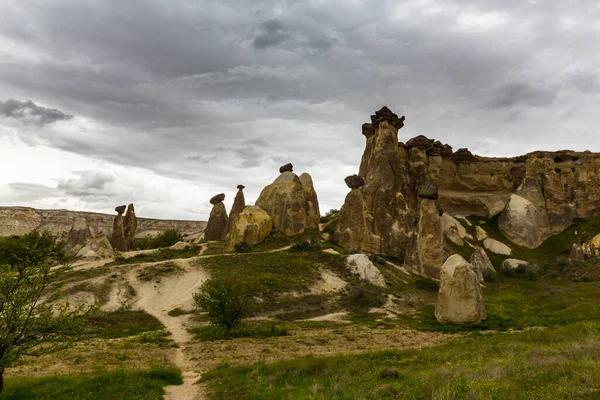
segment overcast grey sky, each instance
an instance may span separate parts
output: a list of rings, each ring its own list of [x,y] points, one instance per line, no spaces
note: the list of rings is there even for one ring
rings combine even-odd
[[[512,156],[539,149],[569,149],[600,151],[600,76],[600,5],[597,1],[539,0],[276,1],[108,0],[0,0],[0,204],[112,212],[115,205],[134,202],[139,216],[163,218],[208,219],[210,196],[225,191],[229,208],[239,182],[245,185],[247,203],[253,203],[263,187],[277,177],[279,165],[292,161],[298,174],[308,172],[312,175],[323,211],[340,207],[347,192],[343,177],[357,172],[365,142],[360,127],[383,104],[407,119],[399,137],[404,141],[420,133],[481,155]]]

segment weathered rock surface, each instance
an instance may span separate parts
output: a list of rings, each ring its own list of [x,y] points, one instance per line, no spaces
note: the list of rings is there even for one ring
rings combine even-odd
[[[476,226],[476,238],[478,241],[482,241],[486,239],[488,237],[487,233],[484,229],[479,226]]]
[[[236,195],[231,209],[229,215],[227,225],[225,231],[225,236],[229,231],[234,221],[238,214],[243,211],[246,206],[245,201],[245,197],[243,192],[244,186],[242,185],[238,185],[238,191]]]
[[[219,240],[223,240],[224,238],[226,226],[228,221],[228,217],[226,209],[224,204],[222,201],[213,205],[206,228],[204,232],[204,239],[208,241]]]
[[[499,228],[506,237],[514,243],[530,248],[535,248],[545,240],[548,236],[549,228],[547,218],[528,200],[518,195],[512,194],[507,205],[500,215],[498,222]]]
[[[209,200],[210,204],[214,205],[219,203],[223,202],[225,198],[225,194],[223,193],[221,193],[214,196]]]
[[[447,239],[460,246],[464,246],[464,239],[473,240],[473,237],[467,232],[465,227],[456,219],[448,214],[444,213],[441,217],[442,224],[443,230]]]
[[[377,267],[376,268],[367,255],[363,254],[354,254],[347,257],[346,261],[347,265],[352,272],[360,276],[360,278],[378,286],[385,287],[385,280],[383,276]]]
[[[41,210],[25,207],[0,207],[0,236],[21,235],[28,233],[34,230],[46,230],[56,236],[67,235],[71,229],[76,218],[85,218],[94,237],[99,237],[103,235],[108,237],[112,236],[112,228],[114,220],[114,215],[88,212],[61,210]],[[163,220],[143,218],[137,218],[138,222],[136,237],[153,236],[163,231],[174,229],[184,233],[194,233],[203,230],[206,226],[206,221],[191,221]]]
[[[488,250],[496,254],[506,255],[510,255],[513,251],[507,245],[494,239],[490,238],[486,238],[483,242],[484,247]]]
[[[491,261],[488,256],[484,249],[480,247],[476,247],[475,251],[471,254],[470,262],[477,274],[479,280],[482,282],[486,280],[494,280],[496,276],[496,272]]]
[[[134,241],[138,223],[135,213],[134,205],[131,203],[128,207],[124,219],[124,230],[125,242],[127,250],[132,250]]]
[[[235,248],[235,244],[242,242],[254,245],[261,243],[265,238],[269,236],[272,230],[272,221],[268,214],[258,206],[250,206],[245,208],[234,219],[231,228],[226,237],[226,250],[231,251]]]
[[[583,251],[586,256],[595,257],[599,256],[600,254],[600,233],[593,238],[589,241],[582,244],[581,246]]]
[[[287,163],[287,164],[281,166],[279,170],[280,173],[287,172],[292,172],[293,170],[293,165],[291,163]]]
[[[111,239],[110,241],[113,249],[117,251],[123,252],[127,251],[124,229],[123,214],[127,206],[123,205],[115,208],[117,215],[114,219]]]
[[[350,175],[345,178],[345,182],[348,187],[352,189],[357,188],[364,186],[364,180],[361,176],[354,174],[356,175]]]
[[[87,245],[92,241],[93,237],[92,233],[85,218],[78,217],[74,220],[73,225],[67,236],[63,250],[67,256],[75,256],[81,249]]]
[[[106,236],[103,235],[93,239],[89,242],[84,247],[80,249],[76,255],[78,257],[88,257],[109,258],[114,257],[114,251],[109,240]]]
[[[417,195],[421,198],[436,200],[438,199],[438,188],[436,183],[431,181],[428,181],[421,186]]]
[[[285,235],[290,236],[303,233],[307,229],[318,229],[318,223],[320,217],[317,196],[312,184],[312,180],[308,174],[302,174],[302,179],[290,171],[285,171],[271,184],[264,188],[256,202],[256,205],[265,211],[271,217],[273,226]]]
[[[440,287],[436,304],[435,315],[439,322],[458,324],[468,324],[479,323],[487,318],[480,284],[476,273],[472,265],[467,262],[462,256],[456,254],[449,257],[443,265],[440,274]]]
[[[575,261],[581,261],[581,262],[585,261],[585,254],[581,246],[580,246],[575,243],[572,246],[569,257],[570,260]]]

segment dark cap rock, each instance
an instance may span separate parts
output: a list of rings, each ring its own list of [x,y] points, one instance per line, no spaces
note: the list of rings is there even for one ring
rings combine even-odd
[[[403,128],[405,117],[403,116],[399,118],[396,114],[391,111],[387,106],[383,106],[380,110],[376,111],[374,115],[371,116],[371,123],[372,127],[376,130],[379,126],[380,123],[386,121],[388,122],[397,129]],[[364,124],[363,126],[363,135],[364,133]]]
[[[126,209],[126,205],[120,205],[122,206],[117,206],[115,209],[116,212],[120,214],[124,213]]]
[[[356,175],[352,175],[345,178],[345,183],[346,183],[348,187],[352,189],[361,187],[365,184],[364,180],[361,176],[354,174]]]
[[[419,135],[407,141],[406,146],[409,147],[413,147],[425,149],[430,149],[434,144],[434,139],[430,139],[423,135]]]
[[[428,181],[421,186],[418,193],[419,197],[433,200],[437,200],[438,198],[438,188],[436,183],[431,181]]]
[[[279,173],[288,172],[292,172],[293,170],[293,165],[290,163],[288,163],[280,167],[279,171],[281,172]]]
[[[237,185],[237,187],[239,190],[243,190],[245,187],[246,186],[239,184],[241,185]]]
[[[221,193],[214,196],[210,199],[210,203],[214,205],[219,203],[223,201],[225,198],[225,194],[223,193]]]
[[[454,152],[452,156],[452,160],[456,162],[470,162],[477,161],[477,158],[466,148],[461,148]]]

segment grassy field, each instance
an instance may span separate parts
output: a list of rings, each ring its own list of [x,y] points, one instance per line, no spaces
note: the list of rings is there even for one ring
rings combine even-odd
[[[63,375],[38,378],[8,378],[5,383],[4,391],[0,397],[7,400],[58,400],[144,400],[163,399],[164,386],[181,384],[182,380],[180,370],[159,368],[146,371],[132,371],[124,370],[102,373],[79,375]]]

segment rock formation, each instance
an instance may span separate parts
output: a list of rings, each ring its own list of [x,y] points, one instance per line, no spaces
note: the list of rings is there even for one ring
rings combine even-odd
[[[349,188],[353,189],[358,188],[362,186],[364,186],[364,180],[361,176],[354,174],[356,175],[352,175],[345,178],[345,182]]]
[[[234,199],[232,207],[229,214],[227,225],[225,231],[225,236],[230,230],[233,222],[239,213],[243,211],[246,206],[245,201],[245,197],[243,191],[245,186],[241,184],[237,186],[238,190]]]
[[[76,257],[92,257],[109,258],[114,256],[114,252],[110,242],[106,236],[103,235],[93,239],[78,251]]]
[[[63,250],[67,256],[76,256],[79,251],[89,243],[92,241],[93,237],[92,233],[85,218],[78,217],[74,220],[73,225],[67,236]]]
[[[480,247],[476,247],[475,251],[471,254],[470,262],[474,269],[481,283],[482,282],[488,280],[494,280],[496,277],[496,272],[487,254],[484,249]]]
[[[127,250],[132,250],[138,224],[137,219],[135,212],[134,206],[131,202],[128,207],[124,219],[124,232],[125,242]]]
[[[245,208],[235,216],[230,229],[226,236],[226,251],[232,251],[236,244],[241,242],[255,245],[262,242],[265,238],[269,236],[272,230],[272,220],[266,212],[257,206],[250,206]]]
[[[114,250],[118,251],[123,252],[127,251],[124,229],[123,214],[126,210],[126,206],[122,205],[115,208],[117,215],[114,219],[113,226],[112,234],[110,242]]]
[[[558,233],[570,225],[574,217],[587,217],[600,214],[600,153],[567,151],[549,152],[538,151],[512,158],[487,158],[474,155],[466,148],[452,152],[452,147],[421,135],[402,143],[398,141],[398,131],[404,124],[404,117],[400,118],[385,106],[370,117],[372,122],[363,125],[362,130],[366,143],[358,175],[365,182],[355,179],[346,181],[351,190],[341,210],[335,239],[342,247],[397,257],[405,253],[410,258],[409,247],[416,244],[420,218],[432,215],[432,208],[428,203],[422,211],[423,199],[437,202],[436,207],[449,215],[471,215],[490,217],[502,213],[499,219],[500,228],[510,240],[522,246],[536,247],[551,235]],[[478,240],[486,239],[478,230]]]
[[[582,247],[575,243],[574,243],[571,250],[569,255],[569,259],[572,261],[581,261],[581,262],[585,261],[585,254],[582,248]]]
[[[376,268],[367,255],[363,254],[354,254],[347,257],[346,261],[347,265],[351,271],[355,274],[359,275],[361,279],[365,280],[377,286],[385,287],[385,280],[379,269]]]
[[[510,255],[512,252],[511,248],[499,241],[491,238],[486,238],[483,242],[484,247],[488,250],[496,254],[505,255]]]
[[[287,172],[292,172],[293,170],[293,165],[290,163],[288,163],[280,167],[279,171],[280,173]]]
[[[487,318],[480,284],[476,273],[472,265],[467,262],[462,256],[456,254],[449,257],[443,265],[440,274],[440,287],[436,304],[435,315],[438,321],[447,323],[460,324],[468,324],[479,323]]]
[[[206,241],[217,240],[224,240],[225,231],[228,220],[228,218],[225,206],[223,202],[225,195],[222,193],[212,197],[209,202],[213,205],[206,228],[204,232],[204,237]]]
[[[291,171],[291,163],[281,167],[283,171],[275,181],[264,188],[256,202],[256,205],[265,211],[272,218],[273,227],[277,229],[285,235],[290,236],[303,233],[307,229],[312,229],[317,230],[320,217],[317,195],[314,189],[310,175],[305,173],[298,177],[295,173]]]

